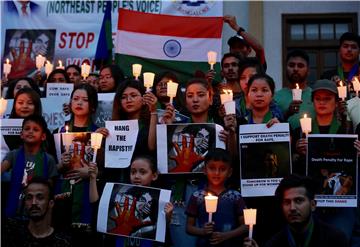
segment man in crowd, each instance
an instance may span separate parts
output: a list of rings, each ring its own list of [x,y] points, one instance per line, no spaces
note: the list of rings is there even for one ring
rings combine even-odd
[[[314,181],[307,177],[301,177],[297,175],[291,175],[283,179],[276,190],[275,194],[281,204],[282,213],[286,220],[287,224],[283,229],[269,240],[266,245],[267,247],[290,246],[348,246],[348,241],[344,233],[318,220],[318,219],[312,215],[316,208],[316,201],[314,200],[315,192],[315,186]],[[244,247],[256,247],[258,246],[255,240],[246,239],[244,243]]]
[[[32,246],[55,247],[62,247],[71,246],[68,237],[63,234],[57,233],[51,225],[52,217],[52,210],[54,206],[54,201],[52,189],[50,183],[44,178],[38,177],[34,177],[29,183],[27,187],[24,190],[24,206],[25,212],[28,216],[28,220],[24,221],[16,219],[6,219],[6,225],[4,230],[3,228],[2,246],[12,247],[19,246]]]
[[[309,114],[313,113],[313,106],[311,98],[311,94],[312,90],[308,85],[307,79],[309,74],[309,56],[305,51],[301,50],[294,50],[289,52],[286,59],[286,75],[288,83],[288,86],[283,88],[275,93],[274,99],[279,106],[283,112],[285,118],[289,123],[292,129],[300,127],[299,119],[305,114]],[[296,84],[302,91],[301,100],[293,100],[292,89],[296,88]]]

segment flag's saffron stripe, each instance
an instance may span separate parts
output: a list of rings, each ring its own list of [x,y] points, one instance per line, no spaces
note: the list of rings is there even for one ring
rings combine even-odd
[[[176,16],[157,14],[152,14],[128,10],[119,8],[118,30],[157,35],[196,38],[221,38],[221,34],[223,22],[222,17],[192,17]],[[173,26],[175,22],[177,26]]]

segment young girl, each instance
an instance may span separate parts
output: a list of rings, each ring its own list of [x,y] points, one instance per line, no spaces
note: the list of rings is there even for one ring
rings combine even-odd
[[[143,156],[138,156],[133,159],[130,166],[130,180],[131,184],[145,186],[149,187],[155,182],[158,177],[157,167],[151,156],[141,155]],[[96,164],[92,163],[89,167],[90,185],[89,193],[90,201],[93,203],[99,201],[99,196],[96,181],[98,170]],[[131,238],[116,237],[116,242],[115,247],[135,246],[132,243]],[[164,210],[166,215],[167,222],[170,222],[171,217],[173,209],[173,205],[169,201],[165,206]],[[141,240],[141,245],[136,246],[143,246],[143,244],[147,246],[153,246],[151,241],[147,240]]]
[[[114,100],[113,105],[112,120],[138,120],[139,126],[139,131],[133,156],[136,156],[140,154],[145,154],[152,155],[156,147],[156,134],[157,114],[156,109],[157,99],[153,93],[149,92],[145,93],[145,89],[142,82],[128,79],[122,83],[117,90]],[[120,176],[120,181],[124,182],[128,181],[129,175],[129,169],[122,169]],[[114,175],[109,174],[112,178]],[[119,181],[118,177],[115,181]]]
[[[116,65],[105,65],[100,69],[99,84],[99,92],[102,93],[111,93],[116,92],[116,90],[118,86],[124,79],[124,75],[122,70]]]

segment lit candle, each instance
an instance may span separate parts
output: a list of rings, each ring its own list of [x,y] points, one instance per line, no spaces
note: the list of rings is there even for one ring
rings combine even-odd
[[[205,202],[206,212],[210,214],[209,215],[208,222],[212,222],[212,213],[215,213],[217,209],[218,198],[219,197],[208,194],[210,195],[205,196]]]
[[[87,80],[85,79],[89,76],[90,72],[90,65],[88,65],[88,64],[84,62],[81,66],[81,74],[84,80]]]
[[[232,101],[233,99],[233,94],[232,90],[224,90],[226,89],[223,90],[224,94],[220,94],[221,104],[225,104],[225,102]]]
[[[152,90],[150,89],[153,85],[155,74],[150,72],[145,72],[144,74],[143,72],[144,85],[146,88],[146,92],[148,92]]]
[[[133,64],[132,67],[133,76],[134,76],[137,81],[139,76],[140,76],[142,68],[142,65],[140,64]]]
[[[253,227],[256,223],[256,216],[257,210],[255,209],[245,209],[243,210],[244,214],[244,220],[246,225],[249,225],[249,239],[252,239],[253,231]]]
[[[3,66],[3,70],[5,77],[6,79],[11,70],[12,65],[10,64],[9,59],[6,59],[6,64],[5,62]]]
[[[96,161],[97,150],[101,147],[101,144],[103,135],[100,133],[91,133],[91,145],[94,150],[93,160],[91,161],[95,163]]]
[[[207,54],[208,58],[208,62],[210,65],[210,69],[213,70],[213,67],[216,63],[217,53],[214,51],[209,51]]]
[[[72,134],[68,132],[68,128],[69,129],[67,125],[65,127],[66,132],[64,133],[62,133],[62,140],[64,147],[65,145],[66,152],[69,152],[71,144],[72,144],[73,138]]]
[[[46,58],[41,55],[37,55],[39,56],[36,56],[36,66],[39,71],[40,71],[42,67],[43,67],[46,60]]]
[[[340,81],[340,85],[338,88],[337,86],[338,92],[339,99],[340,97],[342,100],[346,100],[345,99],[347,95],[347,88],[345,85],[344,87],[342,81]]]
[[[360,83],[357,76],[354,76],[352,80],[353,88],[356,93],[356,97],[357,96],[360,90]]]
[[[58,61],[59,65],[55,68],[58,69],[64,69],[64,65],[63,67],[62,62],[61,60]]]
[[[305,133],[306,137],[312,130],[312,119],[307,117],[307,114],[304,114],[304,117],[300,119],[301,129],[302,127],[302,132]]]
[[[45,65],[45,72],[48,78],[49,74],[53,71],[53,66],[48,60],[47,63]]]
[[[296,83],[296,88],[292,89],[293,102],[294,101],[301,101],[302,95],[302,89],[300,89],[298,83]]]
[[[4,116],[3,115],[5,112],[7,108],[7,100],[1,97],[0,100],[0,116]]]
[[[173,82],[170,80],[167,84],[167,96],[170,97],[170,102],[172,105],[173,101],[173,98],[176,97],[177,90],[178,86],[178,83]]]

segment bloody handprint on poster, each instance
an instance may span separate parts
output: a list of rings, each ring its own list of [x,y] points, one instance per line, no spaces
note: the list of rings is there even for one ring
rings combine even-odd
[[[154,188],[127,184],[106,183],[100,202],[98,214],[98,231],[106,233],[137,238],[142,238],[164,242],[165,238],[165,231],[166,223],[164,209],[165,205],[170,199],[171,192],[167,190],[162,190]]]
[[[158,168],[161,173],[199,173],[203,172],[204,163],[203,161],[206,154],[211,150],[215,148],[225,148],[225,143],[221,141],[218,137],[219,132],[223,129],[221,126],[214,124],[173,124],[169,125],[157,125],[157,136]]]

